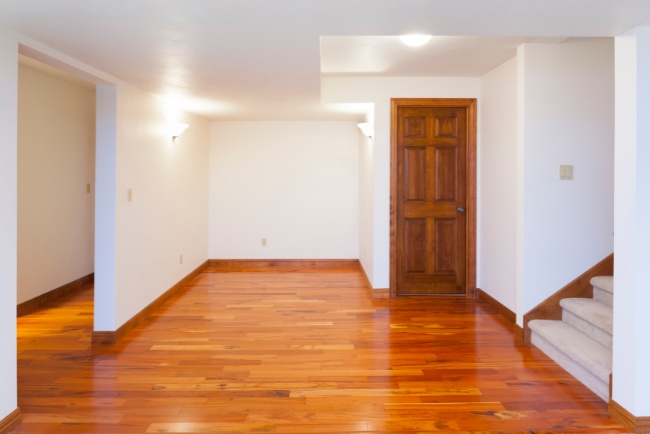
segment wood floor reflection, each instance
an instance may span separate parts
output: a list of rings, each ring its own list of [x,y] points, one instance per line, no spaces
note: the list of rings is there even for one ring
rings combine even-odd
[[[279,433],[444,432],[626,432],[607,416],[607,405],[539,351],[514,338],[508,324],[488,306],[478,301],[450,297],[371,299],[360,271],[350,269],[223,272],[208,269],[116,346],[105,348],[90,347],[92,320],[92,288],[64,299],[49,308],[18,319],[18,360],[19,404],[24,420],[14,433],[208,433],[275,432]]]

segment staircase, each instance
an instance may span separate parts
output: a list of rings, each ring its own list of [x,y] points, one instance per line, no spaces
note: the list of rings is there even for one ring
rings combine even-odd
[[[593,298],[569,298],[561,300],[562,320],[531,320],[528,325],[532,332],[531,342],[605,401],[609,401],[609,384],[612,367],[613,299],[613,276],[599,276],[593,278],[590,282],[594,289]]]

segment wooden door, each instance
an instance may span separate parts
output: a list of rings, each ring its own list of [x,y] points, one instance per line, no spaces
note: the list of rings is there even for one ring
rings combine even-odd
[[[440,105],[429,106],[407,105],[394,105],[393,140],[394,169],[395,243],[395,295],[465,295],[467,291],[468,186],[467,182],[469,127],[468,106],[445,105],[443,100]]]

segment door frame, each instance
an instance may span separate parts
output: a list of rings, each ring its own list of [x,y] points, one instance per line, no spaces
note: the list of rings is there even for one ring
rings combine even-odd
[[[467,217],[466,258],[466,298],[477,298],[476,279],[476,261],[477,195],[477,100],[473,98],[391,98],[390,186],[390,298],[396,298],[397,266],[397,174],[397,112],[400,107],[464,107],[467,111],[467,141],[466,164],[466,213]]]

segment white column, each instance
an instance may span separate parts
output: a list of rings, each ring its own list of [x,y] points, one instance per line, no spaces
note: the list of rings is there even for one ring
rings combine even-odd
[[[615,178],[615,224],[614,325],[613,400],[638,418],[650,416],[650,371],[647,367],[650,359],[650,36],[650,28],[637,28],[616,38],[616,75]]]
[[[18,78],[18,42],[13,34],[0,29],[0,132],[0,214],[0,349],[0,421],[17,408],[16,320],[17,280],[17,100]]]
[[[115,85],[98,85],[96,92],[96,181],[95,226],[95,284],[94,307],[94,331],[113,331],[117,330],[116,319],[116,194],[117,164],[117,91]]]
[[[515,266],[515,273],[516,291],[515,298],[517,318],[517,324],[523,327],[524,323],[523,319],[528,307],[525,298],[524,275],[525,233],[524,229],[525,179],[525,123],[526,95],[525,91],[526,53],[526,44],[522,44],[517,49],[516,111],[516,183],[515,202],[516,214],[515,255],[516,259]]]
[[[373,189],[373,248],[374,252],[373,259],[373,287],[383,289],[390,287],[390,135],[391,103],[389,98],[383,98],[376,101],[375,106],[375,137],[373,137],[373,146],[374,150],[373,157],[374,172]]]

